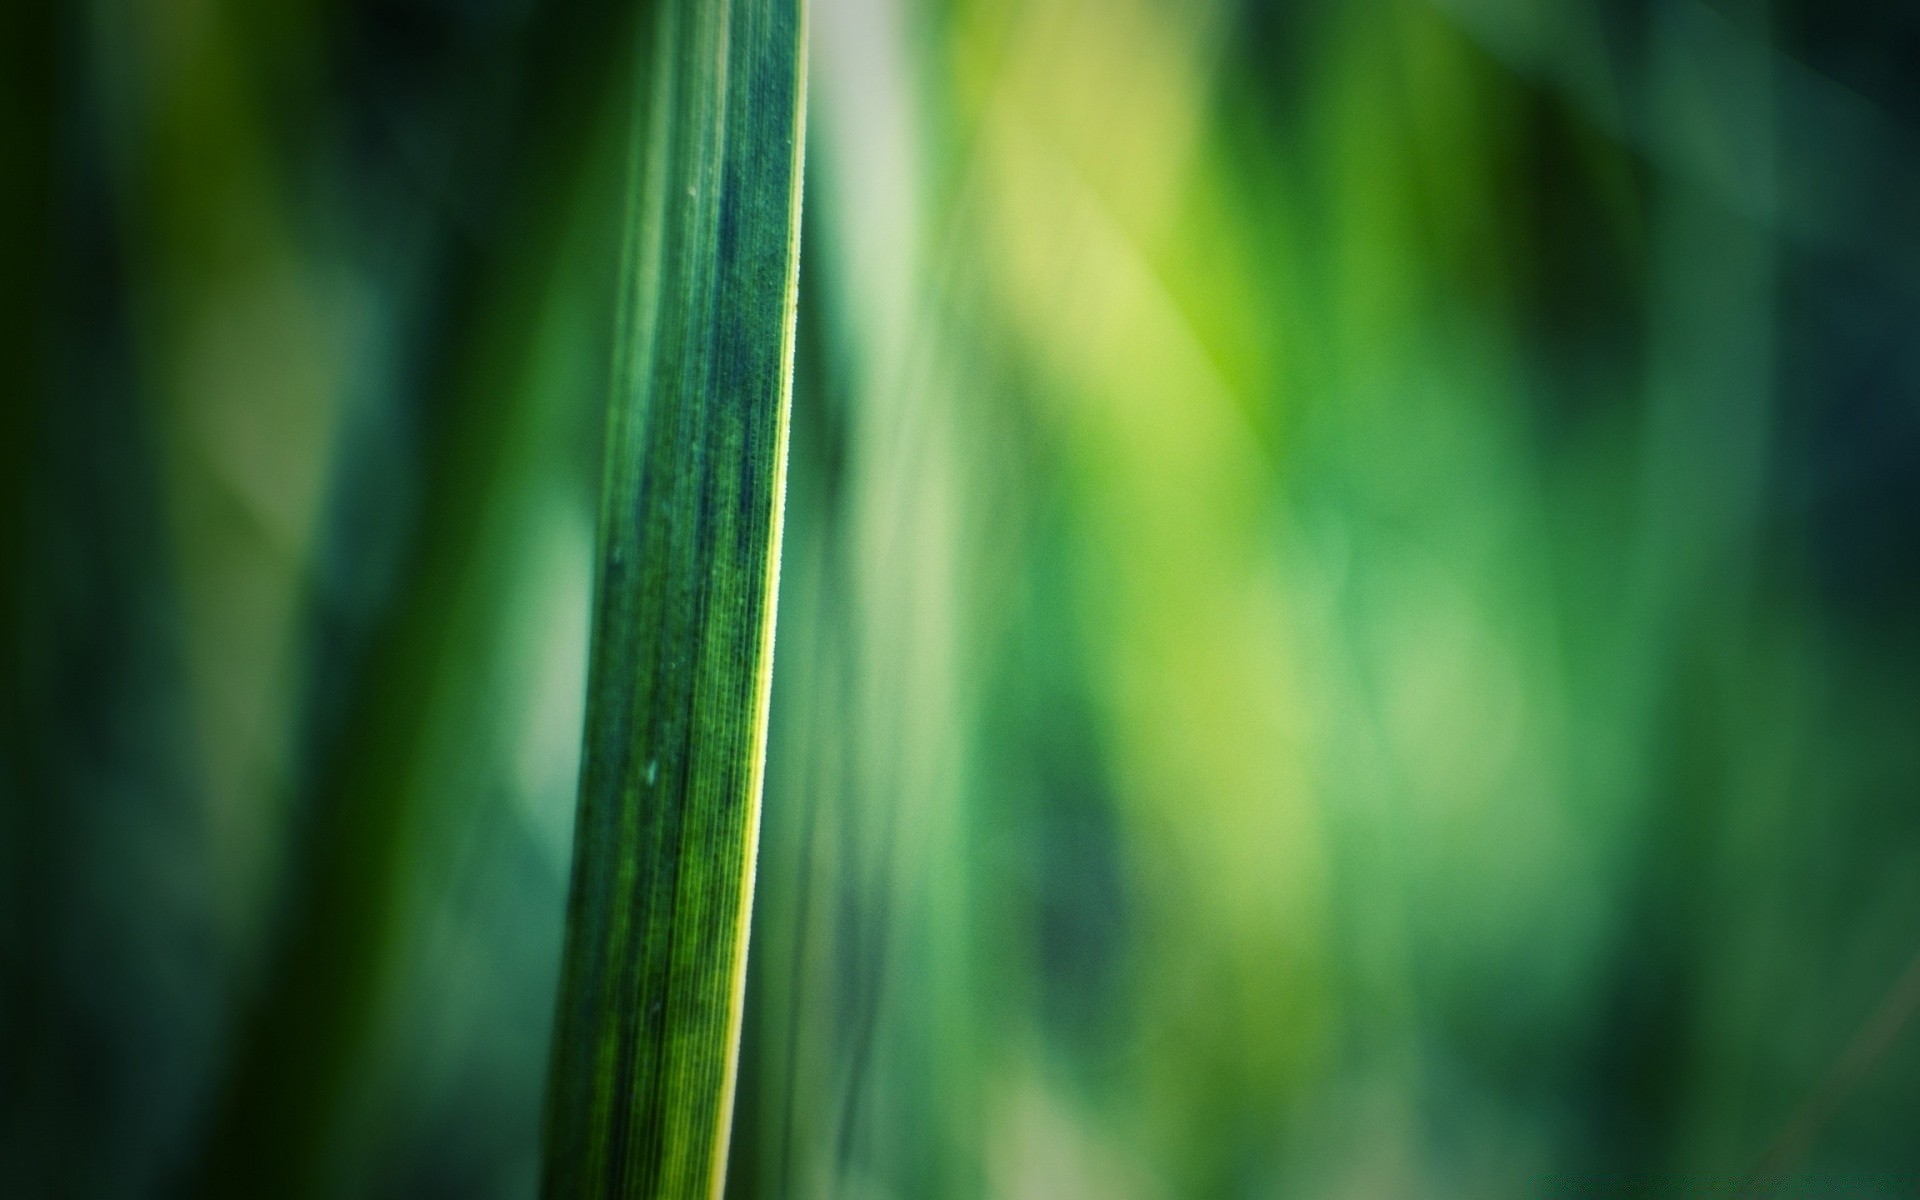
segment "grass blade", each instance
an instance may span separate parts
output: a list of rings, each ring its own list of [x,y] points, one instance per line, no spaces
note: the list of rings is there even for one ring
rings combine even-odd
[[[738,1043],[768,701],[793,339],[804,96],[802,0],[665,0],[653,18],[653,79],[644,121],[645,163],[632,208],[610,413],[584,750],[566,943],[548,1095],[543,1193],[550,1197],[720,1194]]]

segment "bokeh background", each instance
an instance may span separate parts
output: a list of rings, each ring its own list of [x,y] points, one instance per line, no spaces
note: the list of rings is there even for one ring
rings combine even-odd
[[[1920,770],[1920,8],[1890,0],[813,0],[800,330],[767,791],[730,1193],[741,1197],[1312,1197],[1920,1192]],[[0,16],[0,340],[0,1195],[530,1197],[569,859],[614,279],[631,145],[636,10],[627,0],[13,0]]]

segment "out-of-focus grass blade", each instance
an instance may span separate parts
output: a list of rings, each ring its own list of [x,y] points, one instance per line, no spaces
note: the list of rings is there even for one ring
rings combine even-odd
[[[355,666],[339,673],[338,725],[309,715],[310,766],[278,920],[211,1104],[197,1160],[184,1168],[180,1194],[208,1197],[309,1196],[353,1193],[372,1072],[393,1000],[393,957],[404,945],[406,881],[419,868],[409,830],[430,826],[432,742],[448,701],[482,652],[473,631],[489,626],[499,577],[489,524],[515,498],[514,479],[525,474],[540,401],[529,382],[543,310],[554,301],[571,216],[597,186],[601,110],[629,93],[623,47],[639,23],[621,4],[576,0],[545,7],[526,25],[515,63],[529,81],[527,101],[496,113],[489,146],[463,162],[462,175],[505,162],[521,167],[497,191],[500,217],[458,233],[428,224],[409,250],[455,286],[430,322],[414,327],[402,362],[424,365],[405,385],[420,394],[407,405],[419,422],[418,507],[389,595],[359,633],[316,620],[316,655],[349,646]],[[218,219],[219,207],[191,198],[175,201],[196,231]],[[247,44],[232,49],[233,62],[251,62],[261,51]]]
[[[634,195],[610,413],[584,751],[565,955],[547,1103],[544,1193],[550,1197],[719,1195],[736,1064],[762,773],[793,342],[804,87],[803,0],[665,0],[650,27],[654,75],[643,123],[646,163]]]

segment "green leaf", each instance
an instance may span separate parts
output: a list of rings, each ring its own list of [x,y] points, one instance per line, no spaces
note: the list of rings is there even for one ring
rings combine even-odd
[[[769,690],[795,311],[804,95],[803,0],[665,0],[651,25],[653,78],[643,120],[645,163],[632,207],[609,419],[584,751],[565,954],[547,1102],[545,1196],[718,1196],[722,1186],[738,1046]]]

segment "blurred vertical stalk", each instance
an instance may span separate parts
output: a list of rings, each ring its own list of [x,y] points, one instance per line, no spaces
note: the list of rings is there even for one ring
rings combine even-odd
[[[433,742],[482,648],[477,644],[499,599],[494,527],[538,448],[541,401],[531,381],[543,315],[562,288],[563,249],[575,208],[589,203],[602,153],[597,127],[603,111],[625,102],[624,48],[636,25],[628,6],[597,0],[544,5],[520,36],[515,63],[528,99],[494,114],[487,144],[449,174],[463,180],[513,164],[479,223],[440,232],[430,220],[415,247],[431,285],[419,303],[434,315],[400,334],[411,342],[396,359],[394,390],[418,423],[415,498],[400,515],[407,549],[364,626],[344,634],[339,613],[317,608],[312,655],[347,658],[337,680],[313,685],[340,688],[338,701],[310,700],[306,772],[290,842],[296,856],[281,887],[262,972],[234,1038],[194,1163],[183,1171],[181,1194],[227,1196],[354,1194],[369,1151],[354,1124],[378,1099],[372,1081],[405,936],[404,898],[417,830],[431,826]],[[344,477],[335,505],[386,498]],[[418,219],[438,200],[422,193]],[[238,47],[229,52],[250,63],[256,52]],[[331,37],[353,36],[345,18]]]
[[[803,0],[665,0],[649,28],[654,75],[643,112],[644,162],[632,199],[609,418],[582,777],[565,951],[548,1093],[543,1191],[546,1196],[718,1196],[722,1187],[739,1036],[769,688],[795,312],[804,93]]]

